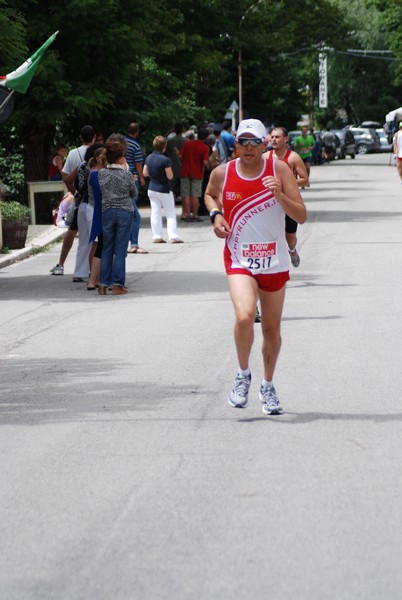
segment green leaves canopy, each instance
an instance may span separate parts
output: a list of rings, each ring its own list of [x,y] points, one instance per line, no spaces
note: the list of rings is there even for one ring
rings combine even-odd
[[[143,140],[149,140],[156,134],[165,134],[177,120],[189,124],[221,120],[232,101],[238,99],[238,51],[242,50],[244,113],[293,128],[301,114],[313,108],[323,120],[336,117],[340,110],[346,110],[350,119],[378,118],[377,110],[382,113],[387,102],[393,105],[402,74],[399,67],[394,66],[392,78],[387,76],[389,65],[381,64],[374,68],[373,61],[363,69],[357,58],[336,54],[351,47],[364,47],[371,40],[390,47],[394,53],[402,54],[402,43],[398,28],[401,19],[399,2],[374,0],[275,0],[149,0],[142,2],[135,0],[66,0],[62,3],[42,0],[14,0],[12,10],[4,0],[0,0],[1,69],[3,74],[13,69],[36,49],[56,30],[60,31],[56,41],[44,56],[26,96],[16,96],[14,115],[1,127],[0,137],[7,137],[8,127],[13,126],[24,143],[30,179],[45,176],[49,147],[56,134],[75,144],[83,123],[91,123],[101,132],[124,131],[129,121],[138,121],[144,129]],[[318,53],[321,47],[330,47],[329,109],[324,113],[317,110],[318,72]],[[378,103],[378,88],[383,99]],[[363,111],[363,101],[370,113]],[[306,85],[312,93],[306,96]],[[373,71],[375,86],[371,85]]]

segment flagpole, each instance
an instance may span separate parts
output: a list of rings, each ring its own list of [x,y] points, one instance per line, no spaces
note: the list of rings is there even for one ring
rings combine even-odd
[[[9,100],[13,94],[14,92],[14,90],[11,90],[9,94],[8,94],[3,102],[0,106],[0,112]]]

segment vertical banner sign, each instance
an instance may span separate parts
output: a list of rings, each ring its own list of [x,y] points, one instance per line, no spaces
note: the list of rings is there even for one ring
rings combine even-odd
[[[328,104],[327,99],[327,57],[325,53],[320,53],[319,56],[319,108],[327,108]]]

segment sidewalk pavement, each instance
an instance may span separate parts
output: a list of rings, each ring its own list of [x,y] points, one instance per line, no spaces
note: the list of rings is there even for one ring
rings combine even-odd
[[[7,267],[16,262],[24,259],[35,253],[37,250],[53,244],[58,240],[64,238],[67,229],[59,228],[52,224],[38,225],[30,225],[28,229],[26,244],[23,249],[11,250],[6,254],[0,254],[0,269]],[[144,207],[140,206],[142,221],[141,226],[144,228],[150,226],[150,221],[151,209],[147,206]]]
[[[49,224],[47,225],[29,225],[26,243],[25,247],[21,249],[11,250],[6,254],[0,254],[0,269],[7,267],[16,262],[24,259],[28,257],[36,251],[54,243],[59,239],[63,239],[67,230]]]

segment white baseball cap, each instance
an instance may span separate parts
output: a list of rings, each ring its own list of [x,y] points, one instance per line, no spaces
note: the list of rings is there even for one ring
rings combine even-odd
[[[255,137],[260,139],[265,140],[267,135],[266,129],[264,125],[260,120],[254,119],[246,119],[241,121],[238,127],[236,134],[237,139],[246,133],[252,134]]]

